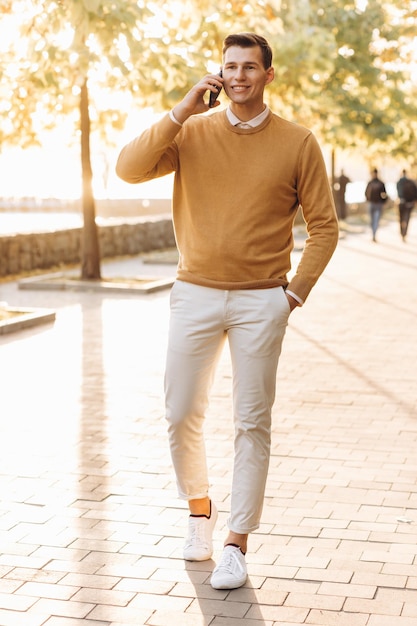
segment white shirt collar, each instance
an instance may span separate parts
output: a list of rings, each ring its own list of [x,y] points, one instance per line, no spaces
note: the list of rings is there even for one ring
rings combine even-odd
[[[269,113],[269,108],[267,105],[265,108],[260,114],[250,120],[243,122],[232,112],[229,105],[226,110],[226,112],[229,122],[234,126],[240,124],[244,124],[251,127],[255,127],[261,124],[267,117]]]

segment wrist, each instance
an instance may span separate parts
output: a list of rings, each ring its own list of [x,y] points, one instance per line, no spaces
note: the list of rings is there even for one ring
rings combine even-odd
[[[290,309],[292,312],[295,308],[300,306],[299,302],[289,294],[286,294],[287,299],[290,307]]]
[[[304,303],[304,301],[295,293],[287,288],[285,291],[287,296],[287,297],[291,297],[297,304],[297,306],[302,306]]]
[[[180,104],[175,106],[172,110],[172,114],[174,117],[178,124],[182,125],[191,115],[191,114],[186,112]]]

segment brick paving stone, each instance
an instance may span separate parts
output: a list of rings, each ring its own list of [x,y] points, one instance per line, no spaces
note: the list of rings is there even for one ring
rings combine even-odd
[[[374,598],[378,587],[371,585],[359,585],[351,583],[348,584],[344,583],[322,582],[318,591],[319,594],[335,595],[342,596],[340,595],[358,598]]]
[[[165,595],[169,594],[175,586],[175,583],[171,581],[163,581],[133,578],[123,578],[118,584],[114,586],[114,590],[127,591],[132,591],[136,593],[145,593]]]
[[[205,615],[218,615],[243,619],[252,606],[248,602],[240,601],[234,601],[229,597],[225,600],[227,601],[210,598],[197,598],[192,601],[186,609],[187,613],[193,613]]]
[[[168,612],[156,610],[145,624],[152,626],[165,626],[169,624],[171,626],[206,626],[210,623],[210,626],[215,623],[214,616],[200,615],[194,613],[192,614],[173,612]],[[236,626],[243,621],[239,618],[238,620],[234,620],[234,626]],[[117,624],[113,624],[110,626],[117,626]],[[124,624],[120,624],[120,626],[125,626]]]
[[[0,623],[3,626],[43,626],[47,618],[43,615],[37,615],[39,616],[31,615],[29,616],[27,612],[19,612],[10,610],[10,611],[0,608]]]
[[[16,281],[1,284],[1,298],[16,306],[52,308],[56,311],[55,323],[0,337],[2,394],[0,430],[0,626],[281,626],[309,624],[320,626],[414,626],[417,622],[417,494],[415,360],[417,291],[412,289],[417,271],[417,233],[412,221],[407,245],[399,239],[397,222],[384,222],[378,244],[371,243],[368,231],[346,234],[306,305],[291,316],[280,364],[276,402],[273,412],[272,451],[262,523],[249,540],[247,584],[237,591],[216,591],[209,586],[210,574],[222,548],[229,508],[233,445],[230,357],[225,349],[215,380],[206,425],[208,465],[220,516],[214,534],[214,559],[200,564],[182,561],[182,545],[187,526],[186,504],[178,500],[166,437],[163,395],[163,374],[169,310],[169,290],[145,296],[112,293],[19,291]],[[106,262],[106,270],[116,275],[141,274],[142,258],[134,257]],[[157,266],[158,274],[172,275],[172,266]]]
[[[28,596],[15,594],[13,593],[0,593],[0,608],[11,609],[18,611],[25,611],[35,603],[36,599],[29,595]]]
[[[41,615],[53,615],[69,617],[83,618],[94,608],[94,604],[71,601],[72,602],[50,599],[43,599],[41,598],[35,603],[27,613],[31,617],[28,618],[29,624],[32,615],[36,616]]]
[[[25,582],[16,592],[16,596],[20,595],[41,598],[49,598],[54,599],[67,600],[74,596],[80,587],[61,584],[38,582]]]
[[[244,602],[257,605],[283,605],[289,594],[287,590],[269,589],[263,587],[260,589],[256,589],[245,587],[240,588],[234,591],[227,599],[237,602]]]
[[[409,577],[407,580],[407,585],[406,583],[407,588],[412,589],[417,589],[417,577]]]
[[[417,618],[417,606],[415,602],[411,602],[409,603],[405,602],[403,607],[402,614],[402,616],[412,617]]]
[[[318,626],[368,626],[368,616],[364,614],[335,612],[313,609],[309,614],[305,622],[307,624]],[[381,626],[381,624],[377,625]]]
[[[287,595],[285,602],[285,606],[305,607],[312,609],[318,609],[335,611],[339,611],[344,608],[345,598],[344,596],[315,594],[301,593],[294,592]]]
[[[400,601],[394,601],[388,600],[384,602],[378,599],[367,600],[363,598],[358,599],[356,598],[347,598],[343,609],[348,612],[357,613],[373,614],[374,613],[397,616],[401,615],[404,604]]]
[[[406,575],[393,575],[377,573],[361,572],[357,572],[353,575],[351,583],[356,584],[374,585],[378,587],[401,588],[405,588],[408,584],[410,580]]]
[[[354,558],[351,559],[347,558],[334,558],[329,564],[328,571],[337,573],[335,572],[346,570],[356,572],[372,572],[377,573],[382,570],[383,564],[378,562],[360,561]],[[346,557],[343,554],[342,557]]]
[[[363,552],[360,560],[369,561],[373,561],[389,563],[412,564],[414,559],[415,554],[394,553],[388,550],[384,551],[373,550]]]
[[[374,614],[370,616],[367,626],[415,626],[416,622],[416,617],[398,616],[389,616],[377,614]]]
[[[309,612],[308,609],[301,607],[291,607],[267,605],[252,605],[245,616],[246,616],[250,619],[266,620],[276,621],[281,624],[281,623],[286,621],[293,622],[297,624],[304,624]]]
[[[156,581],[169,581],[177,583],[192,580],[193,583],[202,584],[208,578],[214,566],[206,562],[206,564],[201,566],[201,571],[191,571],[193,570],[185,571],[179,565],[178,569],[172,568],[163,569],[159,568],[153,573],[150,579]]]
[[[112,622],[105,622],[94,620],[85,619],[81,620],[64,617],[50,617],[46,623],[45,621],[45,626],[113,626]]]
[[[242,620],[229,617],[216,616],[213,621],[210,622],[210,626],[240,626],[243,622],[245,626],[274,626],[278,626],[278,622],[276,623],[269,620],[259,619],[250,619],[246,617]],[[294,622],[290,624],[286,622],[279,622],[279,626],[294,626]]]
[[[115,623],[119,623],[125,626],[147,626],[154,611],[150,609],[143,609],[127,607],[116,607],[112,606],[98,605],[88,614],[88,619],[92,621],[106,621],[110,622],[111,626]]]
[[[298,580],[323,582],[326,581],[345,583],[349,583],[353,577],[353,572],[347,569],[339,568],[313,569],[315,568],[300,568],[295,578]]]
[[[409,581],[413,576],[417,576],[417,562],[412,565],[400,565],[396,563],[384,563],[380,571],[385,574],[391,574],[403,576],[408,576]]]
[[[19,580],[14,580],[0,579],[0,594],[9,594],[13,593],[18,589],[20,588],[23,583]]]
[[[400,600],[404,602],[415,603],[413,604],[417,605],[417,591],[412,589],[401,589],[401,590],[390,588],[378,588],[378,599],[393,601]]]
[[[118,577],[113,577],[101,575],[78,575],[73,573],[69,573],[60,580],[60,584],[80,587],[84,588],[107,589],[116,588],[117,584],[121,579]]]
[[[88,574],[92,574],[96,573],[97,565],[89,562],[76,561],[64,560],[54,559],[45,564],[45,565],[40,571],[45,573],[46,576],[50,573],[49,570],[54,573],[57,572],[61,572],[63,576],[66,572],[73,572],[81,576]]]
[[[71,601],[116,606],[127,606],[135,596],[135,593],[125,591],[92,588],[86,587],[76,591],[71,598]]]

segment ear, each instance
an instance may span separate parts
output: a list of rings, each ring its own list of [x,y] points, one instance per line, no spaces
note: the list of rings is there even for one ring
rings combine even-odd
[[[267,85],[271,83],[274,79],[275,71],[274,73],[274,68],[271,66],[267,71],[266,69],[265,85]]]

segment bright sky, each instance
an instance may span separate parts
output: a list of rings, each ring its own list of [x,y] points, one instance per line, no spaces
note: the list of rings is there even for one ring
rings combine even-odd
[[[81,175],[80,154],[78,146],[69,147],[65,145],[67,139],[58,129],[45,136],[44,146],[40,148],[8,148],[0,154],[0,198],[22,197],[76,199],[81,196]],[[114,149],[103,146],[103,150],[93,156],[94,193],[97,198],[166,198],[171,196],[172,184],[172,176],[138,186],[129,185],[118,179],[114,172],[115,164],[120,148],[138,134],[158,117],[146,109],[142,115],[133,114],[129,118],[125,130],[120,137],[120,145]],[[106,191],[104,177],[107,169],[108,174]]]

